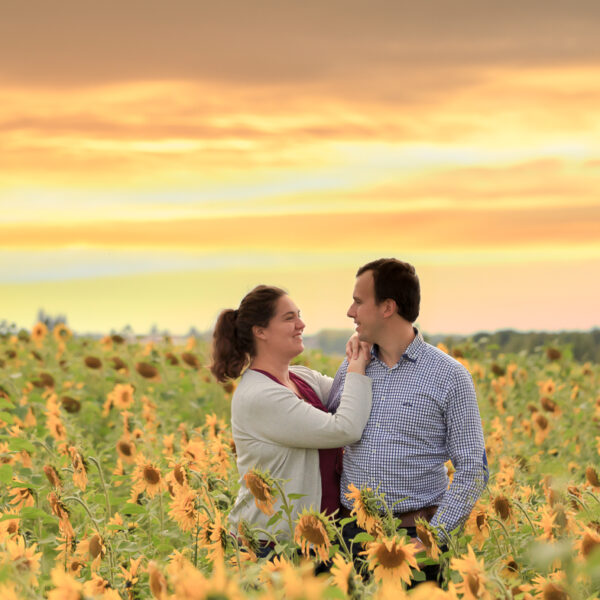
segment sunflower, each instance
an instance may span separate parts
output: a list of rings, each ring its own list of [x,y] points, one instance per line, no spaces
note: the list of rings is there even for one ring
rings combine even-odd
[[[587,560],[593,552],[598,552],[600,547],[600,533],[588,527],[584,526],[580,540],[579,538],[575,545],[579,553],[580,559]]]
[[[395,535],[391,537],[385,537],[373,542],[367,543],[367,548],[364,552],[376,579],[383,582],[393,581],[398,578],[408,584],[411,580],[411,567],[417,570],[420,570],[417,563],[415,547],[407,537]]]
[[[272,515],[274,511],[274,507],[276,491],[273,481],[268,475],[261,472],[257,469],[252,469],[244,475],[243,479],[246,486],[254,498],[257,508],[262,512],[268,516]]]
[[[12,564],[23,579],[33,586],[37,586],[37,576],[40,570],[40,562],[41,552],[36,552],[37,544],[33,544],[29,547],[26,547],[24,537],[17,535],[5,541],[5,549],[4,560]]]
[[[73,472],[73,483],[82,490],[86,489],[88,480],[87,477],[87,466],[83,457],[79,451],[73,446],[69,446],[68,451],[71,457]]]
[[[557,573],[552,573],[546,578],[540,575],[536,576],[533,580],[533,590],[537,592],[536,598],[543,598],[543,600],[569,600],[569,596],[562,585],[563,574],[559,572]]]
[[[127,365],[121,358],[117,356],[114,356],[109,359],[112,367],[117,371],[119,371],[123,370],[124,372],[128,371],[128,369]]]
[[[199,513],[197,509],[197,493],[193,490],[189,488],[175,488],[174,491],[175,494],[170,505],[169,515],[178,525],[182,531],[191,531],[197,526],[199,518]]]
[[[116,384],[113,390],[108,395],[115,407],[121,410],[127,410],[134,404],[134,387],[130,384]]]
[[[131,464],[135,463],[137,450],[134,442],[127,437],[123,437],[117,442],[116,446],[119,457],[120,460],[126,463]]]
[[[471,546],[467,545],[467,555],[462,558],[452,558],[450,563],[451,569],[457,570],[463,580],[456,585],[456,590],[463,594],[463,599],[468,600],[475,600],[481,598],[488,600],[493,599],[486,588],[487,578],[483,561],[478,561]]]
[[[35,499],[33,494],[33,490],[27,487],[16,487],[9,490],[9,494],[14,497],[10,500],[10,504],[14,505],[14,509],[19,513],[23,507],[33,507],[35,504]],[[17,481],[16,483],[21,483]]]
[[[349,492],[345,494],[346,498],[353,502],[353,508],[350,514],[356,515],[357,525],[376,537],[383,535],[383,529],[379,512],[379,503],[371,488],[364,488],[360,490],[352,483],[348,486]]]
[[[245,519],[241,519],[238,525],[238,535],[244,547],[249,554],[252,561],[256,561],[257,559],[256,552],[261,548],[261,542],[252,529],[249,523]]]
[[[0,543],[9,538],[18,534],[19,528],[20,518],[16,515],[11,514],[13,513],[4,513],[0,512],[0,517],[6,519],[0,522]],[[14,518],[7,518],[10,517],[14,516]]]
[[[75,538],[75,534],[69,518],[69,512],[65,505],[61,502],[54,492],[50,492],[47,498],[53,514],[59,518],[59,528],[61,532],[66,538],[71,539]]]
[[[48,592],[48,600],[80,600],[83,596],[83,585],[71,575],[65,572],[59,567],[55,567],[51,572],[51,576],[54,589]]]
[[[167,583],[165,577],[159,569],[155,561],[150,561],[148,564],[147,569],[149,576],[149,585],[152,596],[158,600],[166,600],[167,596]]]
[[[595,489],[600,487],[600,478],[597,471],[594,467],[590,465],[586,469],[585,474],[587,482]]]
[[[84,360],[84,363],[88,368],[96,370],[101,368],[102,366],[102,361],[98,358],[94,356],[86,356]]]
[[[416,524],[416,530],[417,536],[424,546],[425,548],[426,555],[433,560],[437,560],[441,554],[441,551],[439,547],[434,533],[429,526],[427,522],[423,520],[419,520]]]
[[[47,335],[48,331],[46,324],[42,322],[38,322],[33,326],[31,334],[31,338],[39,347]]]
[[[4,600],[20,600],[20,596],[18,596],[15,590],[15,583],[0,583],[0,597]]]
[[[299,515],[294,533],[294,541],[299,544],[304,555],[308,557],[312,549],[319,557],[321,561],[326,562],[329,557],[329,551],[334,533],[330,522],[326,514],[304,509]]]
[[[135,367],[137,372],[143,377],[149,379],[153,379],[158,378],[158,370],[152,365],[148,363],[144,362],[138,362]]]
[[[125,587],[127,590],[129,600],[133,600],[137,596],[135,586],[139,580],[139,577],[137,576],[140,564],[143,558],[142,555],[136,559],[130,558],[130,565],[127,570],[123,565],[120,565],[121,572],[118,576],[125,580]]]
[[[61,404],[64,409],[69,413],[74,414],[80,411],[81,407],[81,401],[66,395],[61,397]]]
[[[53,466],[48,464],[43,467],[44,472],[48,480],[54,489],[59,489],[62,487],[62,483],[61,479],[56,470]]]
[[[153,463],[145,458],[142,454],[138,454],[136,461],[136,466],[132,474],[134,484],[131,489],[140,494],[143,490],[151,498],[160,493],[166,489],[166,485],[157,466]]]
[[[52,334],[54,338],[57,342],[65,342],[72,337],[72,333],[66,325],[62,323],[57,323],[53,328]]]
[[[190,352],[184,352],[181,356],[184,363],[196,370],[200,368],[200,363],[196,355]]]
[[[499,517],[504,521],[511,519],[512,515],[512,506],[509,500],[506,496],[500,494],[494,498],[492,503],[494,510]]]
[[[333,565],[331,569],[332,584],[336,586],[348,597],[354,597],[354,594],[357,589],[358,580],[354,571],[354,566],[352,562],[347,562],[341,554],[337,553],[332,559]]]

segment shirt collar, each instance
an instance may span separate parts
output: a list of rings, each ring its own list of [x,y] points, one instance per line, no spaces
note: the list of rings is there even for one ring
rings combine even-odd
[[[416,363],[418,358],[422,352],[425,344],[424,340],[419,330],[413,327],[416,336],[406,349],[401,359],[398,364],[403,360],[410,361],[408,362]],[[379,350],[378,344],[374,344],[371,349],[371,356],[380,361],[378,354]]]

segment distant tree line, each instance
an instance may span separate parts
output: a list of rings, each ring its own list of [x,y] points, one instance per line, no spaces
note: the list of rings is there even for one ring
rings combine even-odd
[[[535,332],[520,332],[508,329],[491,333],[483,332],[468,336],[450,335],[424,335],[425,340],[432,344],[436,345],[441,342],[450,349],[463,345],[468,341],[480,347],[484,345],[494,355],[516,353],[523,351],[528,353],[540,352],[549,347],[555,347],[570,353],[573,359],[579,362],[600,362],[600,329],[596,328],[589,331]],[[316,334],[305,338],[305,347],[319,349],[328,354],[343,354],[347,340],[352,333],[352,330],[323,330]]]

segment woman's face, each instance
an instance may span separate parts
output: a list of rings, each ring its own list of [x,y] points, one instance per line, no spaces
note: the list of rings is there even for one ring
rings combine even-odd
[[[288,295],[283,295],[277,300],[275,312],[267,327],[262,328],[258,327],[254,328],[255,335],[264,345],[270,352],[274,352],[289,358],[293,358],[302,352],[304,348],[302,338],[302,333],[305,327],[304,323],[300,317],[300,311]]]

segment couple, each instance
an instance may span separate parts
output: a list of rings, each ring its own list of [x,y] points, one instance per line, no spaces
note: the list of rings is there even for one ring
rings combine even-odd
[[[237,452],[238,471],[242,476],[254,468],[286,481],[285,493],[304,495],[294,501],[294,519],[304,506],[348,517],[353,505],[346,497],[350,483],[359,489],[369,487],[385,494],[386,501],[420,549],[415,530],[415,518],[425,517],[437,531],[441,545],[447,541],[447,533],[464,523],[487,481],[488,473],[481,422],[472,380],[467,370],[457,361],[425,342],[413,325],[419,313],[420,285],[413,266],[395,259],[378,259],[358,269],[349,316],[355,321],[358,340],[333,379],[302,366],[290,366],[290,361],[303,351],[302,332],[305,326],[293,301],[279,288],[259,286],[244,297],[238,310],[223,310],[215,327],[212,372],[221,382],[243,374],[232,400],[232,430]],[[242,519],[265,529],[269,518],[259,510],[243,481],[229,520],[235,527]],[[451,460],[456,470],[450,487],[445,461]],[[360,531],[356,526],[344,528],[350,540]]]

